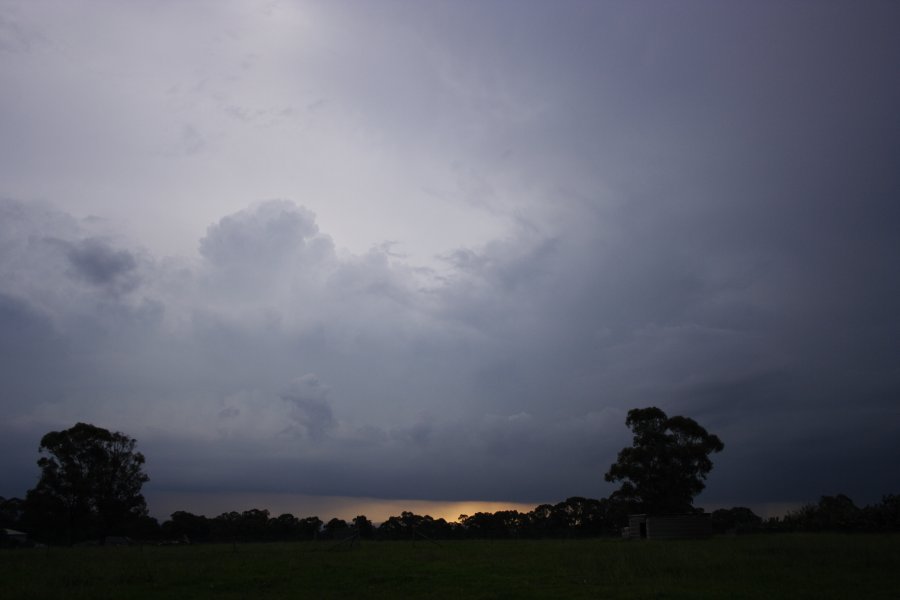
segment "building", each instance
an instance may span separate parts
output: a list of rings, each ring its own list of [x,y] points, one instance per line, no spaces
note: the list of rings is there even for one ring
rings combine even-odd
[[[13,547],[24,546],[28,544],[27,534],[20,531],[9,529],[3,529],[3,535],[1,536],[3,540],[3,544]]]
[[[629,516],[629,525],[623,529],[622,536],[628,539],[697,539],[710,537],[712,533],[711,515],[704,513],[697,514],[661,515],[638,514]]]

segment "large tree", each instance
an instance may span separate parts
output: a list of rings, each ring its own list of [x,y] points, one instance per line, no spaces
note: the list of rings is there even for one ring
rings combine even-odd
[[[39,451],[48,454],[37,460],[42,472],[37,486],[28,492],[26,499],[26,512],[28,519],[37,529],[57,538],[65,537],[72,541],[79,539],[125,533],[147,516],[147,506],[141,491],[142,484],[150,479],[142,470],[145,460],[143,455],[135,450],[136,441],[120,432],[113,432],[85,423],[78,423],[69,429],[49,432],[41,439]]]
[[[628,502],[636,510],[649,513],[677,513],[691,511],[694,497],[704,489],[706,477],[712,468],[710,454],[722,451],[724,446],[718,437],[709,433],[693,419],[680,416],[669,417],[658,407],[629,410],[625,424],[634,432],[633,445],[621,450],[616,461],[605,475],[607,482],[622,482],[620,489],[613,494],[613,498]]]

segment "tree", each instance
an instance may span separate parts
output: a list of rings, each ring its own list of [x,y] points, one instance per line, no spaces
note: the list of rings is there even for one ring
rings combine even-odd
[[[713,511],[711,518],[714,531],[721,533],[729,532],[742,533],[750,532],[759,529],[762,525],[762,519],[754,513],[750,508],[744,507],[733,507],[729,509],[720,509]]]
[[[41,439],[39,452],[49,454],[37,460],[42,472],[37,486],[28,492],[26,499],[26,517],[35,528],[58,538],[63,531],[70,541],[113,534],[130,533],[130,528],[148,516],[146,504],[140,488],[149,479],[142,469],[145,460],[143,455],[135,450],[136,441],[120,432],[113,432],[85,423],[78,423],[70,429],[49,432]]]
[[[22,519],[24,508],[24,501],[18,498],[7,498],[0,497],[0,529],[17,529],[21,527],[20,523]]]
[[[658,407],[629,410],[625,424],[634,431],[633,446],[620,450],[617,460],[605,475],[606,481],[623,483],[610,499],[627,501],[636,510],[648,513],[677,513],[691,511],[694,497],[705,488],[704,482],[713,465],[709,455],[723,450],[724,446],[718,437],[709,433],[693,419],[680,416],[669,417]]]
[[[865,513],[847,496],[842,493],[835,496],[822,496],[817,505],[809,504],[803,506],[785,516],[784,523],[791,529],[797,529],[805,531],[844,531],[861,530],[865,527],[864,519]]]
[[[172,513],[170,519],[162,524],[162,533],[165,538],[172,541],[185,541],[189,543],[199,541],[209,541],[211,528],[209,520],[205,516],[199,515],[195,515],[186,511],[177,511]]]
[[[867,514],[873,528],[879,531],[900,531],[900,495],[889,494],[882,497],[882,502],[866,508]]]
[[[277,540],[289,540],[294,539],[299,535],[300,527],[299,519],[292,514],[288,513],[284,513],[275,518],[268,519],[268,526],[272,537]]]
[[[365,539],[370,539],[374,537],[375,530],[372,522],[364,515],[357,515],[353,520],[353,525],[358,533],[360,538]]]
[[[323,525],[323,521],[316,516],[310,516],[299,519],[299,532],[301,539],[318,539],[319,534]]]
[[[270,516],[268,509],[259,509],[253,508],[242,512],[237,522],[239,539],[248,540],[260,541],[265,540],[269,531],[268,525]]]
[[[349,526],[345,520],[337,518],[331,518],[324,526],[325,535],[330,539],[338,539],[344,536]]]

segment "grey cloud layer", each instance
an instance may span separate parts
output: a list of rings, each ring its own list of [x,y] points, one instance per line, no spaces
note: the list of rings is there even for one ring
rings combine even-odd
[[[83,6],[0,2],[0,85],[21,92],[0,97],[0,182],[0,313],[0,400],[6,418],[0,426],[3,495],[20,494],[34,482],[34,447],[43,432],[84,419],[137,436],[159,489],[258,490],[378,496],[536,501],[609,492],[601,475],[628,437],[623,422],[627,408],[652,404],[697,418],[726,441],[704,499],[727,502],[809,500],[839,490],[863,501],[897,490],[900,319],[898,207],[900,149],[897,8],[893,3],[844,4],[580,3],[283,3],[262,11],[250,3],[209,9],[87,3]]]
[[[897,324],[883,321],[878,331],[865,326],[871,318],[818,298],[821,272],[814,270],[788,287],[759,296],[753,288],[775,285],[783,275],[747,266],[747,277],[718,279],[702,255],[649,249],[636,235],[596,236],[589,212],[554,239],[517,238],[455,253],[443,274],[414,270],[379,251],[340,258],[310,212],[286,201],[270,200],[211,224],[200,245],[203,258],[197,265],[165,261],[97,241],[85,227],[58,213],[5,201],[7,255],[20,257],[3,265],[4,379],[8,430],[33,434],[80,419],[103,423],[137,435],[149,457],[156,485],[174,489],[251,489],[395,497],[516,499],[529,502],[574,493],[603,493],[602,471],[628,437],[621,422],[628,407],[653,403],[698,417],[730,443],[722,461],[728,485],[712,483],[710,497],[784,501],[835,485],[834,465],[815,464],[828,456],[888,456],[897,449],[894,441],[896,373],[882,353],[896,343]],[[868,495],[891,487],[892,471],[875,461],[872,480],[842,479]],[[103,277],[90,277],[72,268],[72,248],[86,252]],[[805,305],[815,305],[814,322],[858,321],[861,326],[841,330],[804,323]],[[857,257],[874,268],[888,257],[854,247]],[[127,290],[105,286],[123,271],[132,278]],[[882,293],[890,283],[875,278],[859,294]],[[45,222],[69,224],[51,238],[40,235]],[[756,488],[774,480],[775,497],[759,497]],[[843,429],[868,431],[865,441],[840,434]],[[754,481],[735,479],[733,472],[758,473]],[[794,486],[787,474],[796,468],[805,472]],[[808,443],[830,446],[810,454]]]

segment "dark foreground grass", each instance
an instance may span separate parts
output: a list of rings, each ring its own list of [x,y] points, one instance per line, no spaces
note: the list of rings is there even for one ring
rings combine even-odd
[[[325,543],[266,544],[106,548],[57,548],[0,552],[0,597],[5,599],[102,598],[395,598],[399,597],[474,598],[900,598],[900,535],[794,535],[720,537],[703,541],[650,542],[610,540],[546,541],[472,541],[444,542],[440,546],[426,542],[363,542],[348,550]]]

